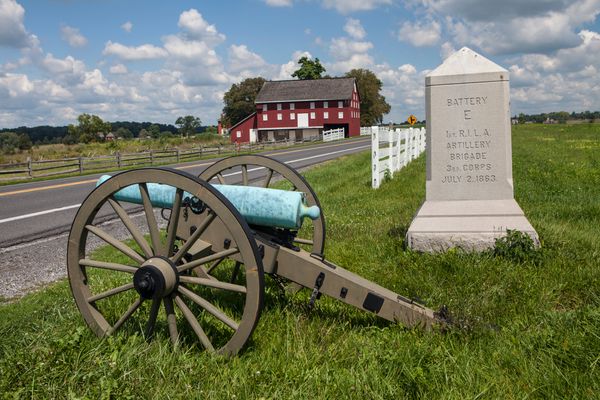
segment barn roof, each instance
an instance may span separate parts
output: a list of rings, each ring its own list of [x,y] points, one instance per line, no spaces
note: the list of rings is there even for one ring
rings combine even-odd
[[[340,100],[351,99],[355,81],[355,78],[323,78],[314,80],[298,80],[268,81],[264,83],[255,100],[256,103],[265,103],[295,101],[332,100]]]

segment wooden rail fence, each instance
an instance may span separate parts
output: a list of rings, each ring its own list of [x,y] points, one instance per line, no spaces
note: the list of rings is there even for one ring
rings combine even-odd
[[[0,164],[0,181],[13,181],[60,175],[81,174],[88,172],[119,168],[129,168],[138,166],[168,164],[190,161],[209,155],[228,155],[286,146],[303,143],[305,141],[284,141],[253,143],[238,145],[233,144],[223,146],[201,147],[190,149],[178,149],[150,150],[137,153],[125,153],[115,152],[114,154],[88,157],[77,157],[49,160],[32,160],[29,156],[26,162],[16,163]]]

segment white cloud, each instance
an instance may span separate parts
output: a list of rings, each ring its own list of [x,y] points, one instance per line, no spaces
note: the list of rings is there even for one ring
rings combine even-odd
[[[132,61],[137,60],[142,60],[157,59],[166,57],[167,53],[164,49],[150,44],[146,44],[135,47],[136,46],[126,46],[119,43],[113,43],[112,41],[108,41],[105,46],[103,53],[105,55],[113,55],[124,60]]]
[[[196,9],[191,9],[181,13],[179,19],[178,26],[191,38],[201,40],[212,46],[222,43],[225,39],[225,35],[219,33],[214,25],[208,23]]]
[[[593,22],[600,13],[600,0],[554,0],[534,1],[508,0],[500,2],[483,2],[476,0],[419,0],[415,3],[421,4],[423,14],[435,20],[444,22],[455,46],[469,45],[490,54],[543,53],[547,54],[557,50],[577,46],[581,41],[576,32],[584,24]]]
[[[366,32],[358,19],[348,18],[344,27],[344,31],[351,37],[354,39],[361,40],[365,38]]]
[[[229,49],[229,69],[234,72],[238,72],[247,69],[257,69],[265,67],[267,64],[263,58],[257,54],[248,50],[247,45],[232,45]]]
[[[130,33],[132,31],[133,27],[133,25],[131,21],[128,21],[121,25],[121,28],[126,32]]]
[[[68,43],[72,47],[82,47],[86,45],[88,41],[79,31],[79,29],[67,25],[63,25],[61,28],[61,35],[62,39]]]
[[[456,49],[451,42],[444,42],[441,47],[440,51],[440,55],[443,60],[444,60],[457,51],[456,50]]]
[[[436,21],[429,21],[424,23],[420,22],[411,23],[409,22],[404,22],[401,26],[398,33],[398,38],[401,40],[409,43],[416,47],[431,46],[435,45],[441,40],[441,25]]]
[[[277,7],[291,7],[293,4],[293,0],[264,0],[265,3],[270,6]]]
[[[322,3],[325,8],[334,9],[342,14],[346,14],[358,11],[364,11],[371,10],[384,5],[388,5],[392,3],[392,0],[322,0]]]
[[[125,65],[121,64],[117,64],[112,66],[111,66],[109,70],[111,74],[126,74],[128,71],[127,67]]]
[[[358,41],[348,38],[343,37],[339,38],[332,38],[330,48],[330,53],[334,58],[339,59],[345,59],[357,54],[364,53],[368,52],[374,45],[370,42]]]
[[[29,34],[26,29],[23,22],[25,11],[23,7],[14,0],[0,0],[0,46],[5,46],[19,48],[23,48],[31,45],[32,35]]]

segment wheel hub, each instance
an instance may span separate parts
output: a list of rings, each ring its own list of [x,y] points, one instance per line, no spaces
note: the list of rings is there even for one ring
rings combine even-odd
[[[134,287],[141,297],[145,299],[161,298],[169,295],[176,289],[178,282],[178,275],[176,266],[167,259],[160,257],[152,257],[144,262],[138,270],[134,273],[133,280]]]

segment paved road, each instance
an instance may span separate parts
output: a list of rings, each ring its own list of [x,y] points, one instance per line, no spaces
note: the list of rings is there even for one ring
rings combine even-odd
[[[62,233],[68,230],[79,205],[93,188],[100,174],[86,176],[0,187],[0,248],[4,248],[21,243]],[[299,169],[348,154],[366,149],[369,145],[369,141],[365,139],[356,139],[338,143],[333,143],[299,148],[265,152],[264,154],[289,164],[294,168]],[[173,167],[197,175],[216,160],[205,160],[175,165]],[[253,171],[250,176],[256,178],[265,171]],[[231,177],[233,184],[239,174]]]

